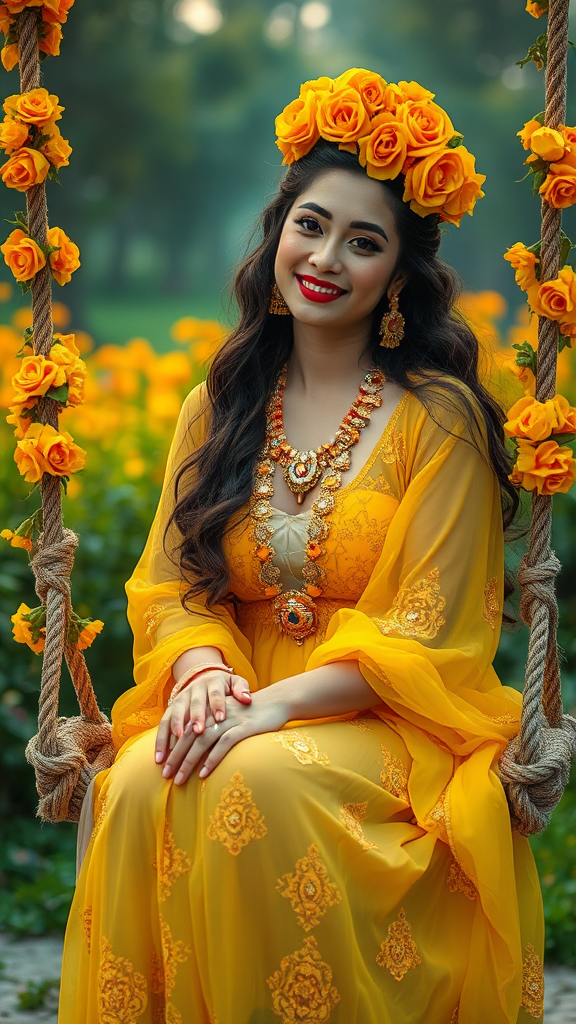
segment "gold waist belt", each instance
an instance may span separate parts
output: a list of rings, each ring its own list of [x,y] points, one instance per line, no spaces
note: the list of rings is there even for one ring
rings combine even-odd
[[[265,626],[280,632],[284,631],[278,617],[273,598],[248,602],[239,602],[236,608],[236,623],[243,632],[252,629],[257,625]],[[314,631],[318,642],[324,640],[330,619],[335,612],[342,608],[354,608],[356,603],[321,597],[317,597],[314,602],[316,609],[316,625]]]

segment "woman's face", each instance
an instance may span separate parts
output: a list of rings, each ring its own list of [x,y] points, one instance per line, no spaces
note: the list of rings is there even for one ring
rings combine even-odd
[[[400,242],[393,213],[379,181],[344,170],[332,170],[323,173],[300,195],[288,213],[279,242],[275,264],[275,276],[279,289],[295,319],[309,325],[319,326],[337,324],[339,328],[356,325],[367,320],[384,293],[388,291],[399,252]]]

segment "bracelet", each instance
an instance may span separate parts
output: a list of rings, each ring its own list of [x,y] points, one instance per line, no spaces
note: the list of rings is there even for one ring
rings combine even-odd
[[[167,706],[171,705],[182,690],[197,676],[202,673],[209,670],[217,670],[226,672],[230,674],[234,674],[234,669],[223,664],[206,662],[189,669],[174,686],[168,699]]]

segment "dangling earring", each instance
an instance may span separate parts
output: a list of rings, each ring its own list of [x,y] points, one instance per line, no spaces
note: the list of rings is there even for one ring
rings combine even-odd
[[[290,311],[283,297],[280,292],[276,283],[274,283],[272,288],[269,307],[269,311],[271,314],[282,315],[290,315]]]
[[[380,346],[387,348],[393,348],[398,347],[404,335],[405,319],[398,309],[399,303],[398,294],[393,294],[389,302],[390,307],[389,311],[383,315],[379,331],[381,338]]]

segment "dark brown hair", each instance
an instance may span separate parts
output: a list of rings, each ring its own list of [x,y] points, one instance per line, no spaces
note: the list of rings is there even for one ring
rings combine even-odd
[[[292,348],[292,317],[272,316],[268,310],[278,244],[286,216],[296,200],[320,174],[336,169],[365,176],[356,156],[320,140],[308,155],[291,165],[261,217],[262,239],[239,268],[233,289],[240,312],[239,321],[213,362],[206,381],[211,405],[209,429],[203,444],[181,466],[175,480],[176,503],[172,518],[182,538],[178,551],[181,572],[188,586],[183,603],[204,593],[209,606],[229,597],[229,577],[221,541],[232,518],[247,502],[252,491],[254,465],[265,439],[265,408],[271,389]],[[434,214],[421,219],[402,201],[403,181],[381,182],[394,213],[401,244],[397,267],[409,277],[401,295],[401,310],[406,320],[404,340],[397,349],[380,348],[379,323],[388,306],[385,293],[375,309],[367,349],[374,365],[381,367],[389,380],[416,394],[425,406],[441,403],[465,412],[474,441],[480,448],[482,427],[487,435],[489,459],[501,487],[504,528],[510,526],[518,506],[518,494],[507,478],[512,465],[504,444],[502,410],[478,379],[478,342],[473,332],[453,308],[461,286],[453,270],[437,258],[440,241],[439,218]]]

